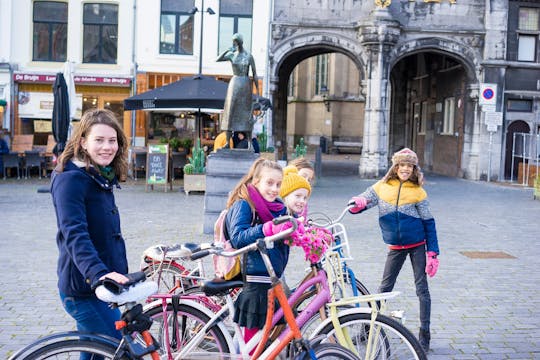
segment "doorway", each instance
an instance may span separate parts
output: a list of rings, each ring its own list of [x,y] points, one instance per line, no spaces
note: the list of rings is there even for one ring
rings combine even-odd
[[[506,134],[505,159],[505,179],[512,181],[517,178],[519,163],[523,161],[523,157],[513,157],[514,145],[514,133],[529,133],[530,129],[529,125],[525,121],[519,120],[511,123],[508,127]]]

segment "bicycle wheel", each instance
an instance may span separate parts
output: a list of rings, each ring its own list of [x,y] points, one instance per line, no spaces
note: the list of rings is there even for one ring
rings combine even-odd
[[[82,337],[79,339],[71,339],[67,340],[63,339],[58,339],[54,342],[46,343],[33,350],[28,353],[14,356],[10,359],[24,360],[53,359],[113,359],[117,348],[110,344],[96,341],[97,340],[88,340]]]
[[[303,333],[306,337],[310,337],[311,333],[317,328],[322,321],[319,311],[309,318],[306,322],[301,328]],[[355,284],[358,295],[368,295],[370,294],[366,287],[357,279],[355,279]],[[343,297],[353,296],[353,291],[348,280],[351,278],[346,278],[346,284],[347,289]],[[312,297],[304,299],[298,306],[299,312],[307,305]],[[370,303],[360,303],[359,305],[363,307],[370,307]],[[329,313],[325,310],[326,314]],[[315,294],[313,292],[312,296]],[[353,307],[354,305],[349,306]]]
[[[391,318],[381,314],[378,314],[372,326],[370,313],[364,313],[356,312],[339,316],[339,322],[346,335],[354,347],[353,351],[357,352],[361,359],[406,359],[425,360],[427,358],[415,336],[406,328],[402,324]],[[326,339],[322,341],[329,341],[333,342],[337,341],[332,323],[328,323],[319,333],[312,334],[312,338],[318,335],[325,335]],[[370,330],[375,338],[371,345],[370,354],[366,354],[368,350],[368,338]]]
[[[318,359],[330,360],[334,359],[349,360],[358,360],[355,354],[349,350],[341,346],[336,344],[326,343],[318,343],[312,347],[315,357]],[[295,359],[300,360],[310,360],[311,358],[310,354],[304,351]]]
[[[163,355],[168,347],[174,352],[179,351],[183,346],[191,341],[195,335],[197,335],[202,327],[210,321],[210,317],[194,307],[184,304],[180,304],[176,315],[177,319],[177,327],[174,326],[174,313],[172,304],[168,304],[166,313],[162,312],[161,304],[146,311],[145,314],[151,317],[153,322],[150,332],[158,341],[161,345],[161,351]],[[229,345],[222,331],[219,326],[213,325],[207,331],[202,341],[198,344],[194,350],[198,354],[206,354],[213,357],[219,354],[225,354],[230,352]],[[164,315],[167,316],[167,330],[164,325]],[[169,343],[166,345],[166,330],[169,335]]]
[[[185,292],[186,290],[198,285],[195,280],[186,277],[187,269],[180,264],[175,262],[157,262],[151,263],[142,270],[146,275],[146,277],[158,283],[158,293],[171,293],[169,292],[180,293]]]

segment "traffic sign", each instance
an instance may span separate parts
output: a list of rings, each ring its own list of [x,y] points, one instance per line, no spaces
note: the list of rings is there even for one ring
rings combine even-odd
[[[479,104],[482,105],[496,105],[497,93],[497,84],[485,83],[481,83],[480,86],[480,93]]]
[[[503,122],[503,116],[502,112],[486,112],[484,116],[485,116],[485,122],[488,126],[490,125],[501,126]]]

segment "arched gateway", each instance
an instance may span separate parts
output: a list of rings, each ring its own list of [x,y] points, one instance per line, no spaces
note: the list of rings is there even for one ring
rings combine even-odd
[[[328,2],[288,1],[275,0],[274,5],[274,19],[272,26],[268,68],[270,95],[274,101],[273,134],[283,150],[287,145],[287,84],[292,70],[303,60],[316,55],[335,52],[344,54],[352,60],[361,74],[359,86],[365,101],[363,114],[359,115],[363,147],[359,168],[361,176],[378,177],[386,171],[389,154],[405,145],[418,151],[422,164],[427,170],[442,174],[477,179],[485,172],[486,153],[481,148],[488,132],[480,126],[482,113],[478,105],[478,89],[485,76],[484,45],[490,40],[483,34],[484,26],[476,17],[468,23],[458,17],[472,14],[485,16],[483,6],[444,4],[428,4],[421,2],[410,2],[407,6],[394,2],[387,8],[377,7],[374,1],[337,1],[342,6],[336,11]],[[435,26],[436,21],[442,21],[443,26]],[[494,142],[500,147],[500,138]]]

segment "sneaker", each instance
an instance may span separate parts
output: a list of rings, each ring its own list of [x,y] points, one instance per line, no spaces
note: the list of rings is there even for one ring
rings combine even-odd
[[[419,332],[419,341],[422,348],[426,354],[427,354],[429,350],[430,340],[430,334],[429,330],[420,329]]]

